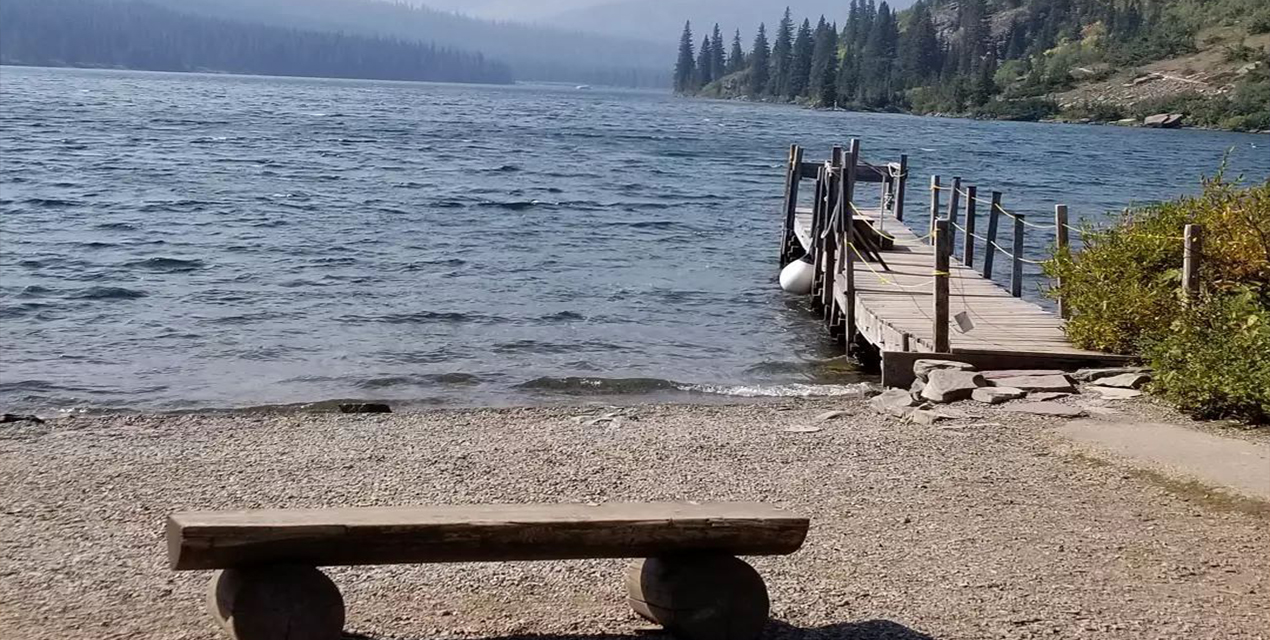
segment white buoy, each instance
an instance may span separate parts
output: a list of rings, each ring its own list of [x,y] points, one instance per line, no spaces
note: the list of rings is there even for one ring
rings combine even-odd
[[[802,259],[793,261],[782,270],[779,279],[781,287],[784,291],[794,294],[805,295],[811,293],[814,273],[814,265],[805,257]]]

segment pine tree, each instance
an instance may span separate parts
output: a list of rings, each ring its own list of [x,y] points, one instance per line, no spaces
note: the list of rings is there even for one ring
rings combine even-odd
[[[771,72],[766,93],[772,96],[782,96],[787,95],[791,76],[793,37],[793,23],[790,9],[787,6],[784,16],[779,25],[777,36],[771,51]]]
[[[712,47],[710,52],[711,72],[712,78],[716,80],[720,79],[727,74],[727,66],[724,51],[724,46],[720,26],[716,23],[714,26],[711,42]]]
[[[746,57],[742,45],[741,35],[739,29],[735,32],[732,49],[728,58],[726,70],[728,74],[736,73],[743,70],[746,65]]]
[[[695,57],[693,47],[693,36],[690,23],[686,23],[681,38],[678,60],[675,71],[674,81],[675,91],[679,93],[690,93],[694,91],[693,84],[696,73]]]
[[[765,92],[770,80],[770,51],[764,23],[760,24],[749,59],[750,75],[750,96],[755,97],[760,96]]]
[[[857,103],[858,91],[858,55],[852,46],[848,44],[842,50],[842,55],[838,65],[838,74],[836,79],[837,99],[837,105],[849,105]]]
[[[712,72],[712,63],[711,58],[713,47],[709,36],[705,36],[701,45],[696,63],[695,88],[700,89],[711,83],[714,79]]]
[[[902,78],[901,83],[905,86],[917,86],[938,75],[940,68],[940,45],[930,11],[925,2],[919,2],[913,6],[908,27],[904,33],[900,43],[901,69]]]
[[[888,5],[884,0],[879,6],[875,17],[871,21],[869,36],[862,55],[862,90],[861,95],[864,102],[873,107],[889,106],[893,98],[893,70],[898,42],[898,28]]]
[[[800,28],[793,46],[793,60],[791,70],[791,75],[787,97],[793,99],[807,95],[808,89],[811,84],[811,75],[813,56],[816,46],[810,22],[805,19]]]
[[[830,27],[822,16],[818,24],[815,34],[815,45],[811,73],[811,96],[814,102],[821,106],[833,106],[837,100],[837,78],[838,46],[836,29]]]
[[[977,72],[981,63],[987,52],[990,37],[989,16],[985,0],[962,0],[959,5],[960,11],[959,25],[962,32],[962,54],[960,70],[962,74],[969,75]]]

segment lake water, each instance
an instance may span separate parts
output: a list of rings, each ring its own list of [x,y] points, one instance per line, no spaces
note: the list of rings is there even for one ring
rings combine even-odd
[[[1270,137],[1199,131],[1164,131],[807,111],[789,107],[677,99],[663,94],[547,87],[497,87],[7,68],[0,69],[0,336],[3,340],[0,405],[3,410],[212,408],[356,398],[416,403],[491,404],[548,401],[600,393],[695,397],[833,393],[860,379],[824,339],[816,322],[774,285],[784,158],[792,141],[826,156],[831,144],[861,137],[866,160],[890,160],[907,151],[914,175],[908,207],[921,222],[929,173],[957,174],[987,190],[1004,190],[1007,209],[1048,216],[1054,202],[1066,202],[1077,218],[1193,191],[1229,150],[1229,173],[1270,176]]]

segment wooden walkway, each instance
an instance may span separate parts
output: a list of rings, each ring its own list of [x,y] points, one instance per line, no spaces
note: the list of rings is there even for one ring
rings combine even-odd
[[[789,220],[799,253],[814,255],[821,284],[833,290],[813,291],[813,306],[819,306],[831,331],[846,340],[849,351],[853,343],[866,342],[880,354],[884,385],[905,387],[912,382],[912,362],[939,352],[985,369],[1071,369],[1088,366],[1124,364],[1126,357],[1075,348],[1064,334],[1064,322],[1058,314],[1017,296],[952,256],[947,267],[946,311],[941,312],[937,292],[936,249],[929,236],[920,237],[893,216],[903,214],[903,203],[868,209],[856,208],[851,200],[854,234],[847,233],[831,196],[814,207],[795,207]],[[864,237],[871,232],[890,245],[872,253],[862,250]],[[948,350],[937,349],[936,317],[946,318]],[[839,191],[841,200],[857,195],[855,185]],[[832,183],[832,167],[827,162],[824,176]],[[817,193],[834,193],[834,189],[818,185]],[[959,246],[966,237],[953,230]],[[973,250],[984,256],[990,248]]]

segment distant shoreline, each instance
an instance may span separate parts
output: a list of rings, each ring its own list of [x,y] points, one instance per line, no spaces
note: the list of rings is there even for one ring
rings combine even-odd
[[[421,80],[379,77],[312,75],[285,75],[250,73],[207,69],[191,70],[152,69],[132,67],[108,66],[67,65],[36,64],[17,61],[0,61],[0,67],[23,69],[57,69],[91,71],[105,71],[187,75],[229,76],[242,77],[326,80],[354,80],[384,82],[397,82],[415,84],[447,84],[489,86],[514,86],[523,82],[514,79],[506,82],[472,81]]]

